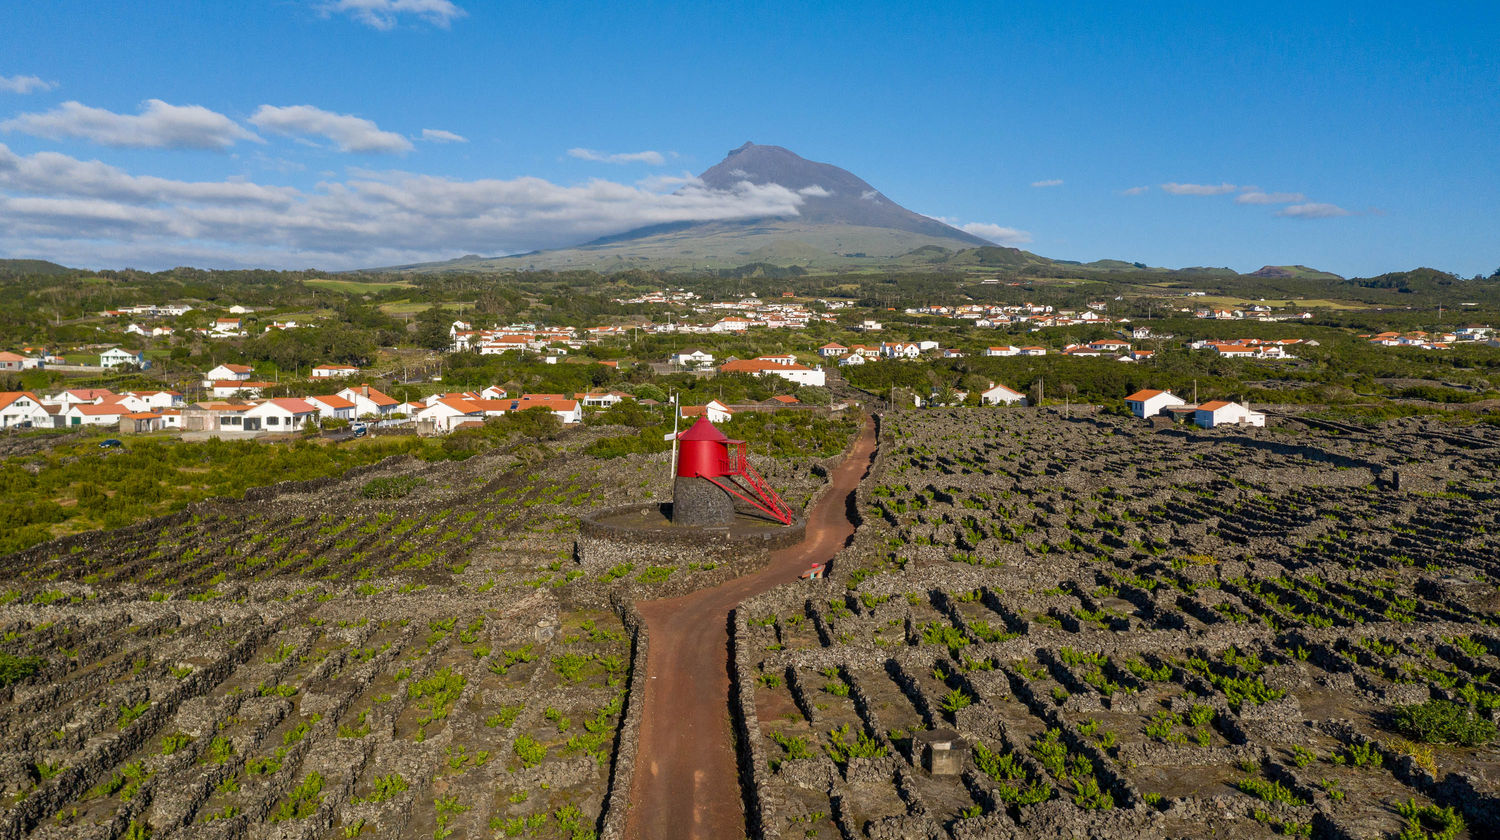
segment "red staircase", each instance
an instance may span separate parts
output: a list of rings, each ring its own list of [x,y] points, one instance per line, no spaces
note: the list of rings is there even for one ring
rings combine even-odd
[[[794,519],[794,514],[790,507],[753,467],[748,460],[745,442],[731,442],[730,462],[725,473],[729,476],[739,476],[745,480],[756,498],[752,498],[740,492],[729,482],[721,482],[711,477],[704,476],[728,492],[750,504],[785,525],[791,524]]]

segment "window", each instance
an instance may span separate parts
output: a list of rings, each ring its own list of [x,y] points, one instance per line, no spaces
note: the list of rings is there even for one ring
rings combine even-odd
[[[266,418],[266,425],[271,426],[279,425],[279,418],[275,416],[270,416]]]

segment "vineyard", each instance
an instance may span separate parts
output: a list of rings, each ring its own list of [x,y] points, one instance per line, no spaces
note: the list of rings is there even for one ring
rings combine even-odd
[[[660,497],[669,487],[663,455],[600,460],[582,453],[607,430],[574,432],[547,448],[527,441],[451,463],[398,458],[333,477],[252,490],[243,501],[208,501],[137,526],[70,536],[0,559],[0,726],[6,734],[0,749],[0,837],[183,838],[300,837],[593,838],[621,817],[634,746],[622,732],[641,646],[630,603],[669,585],[717,581],[726,571],[711,564],[653,565],[647,556],[603,570],[584,570],[573,559],[579,513]],[[807,460],[765,463],[791,497],[805,501],[822,481]]]
[[[960,410],[886,416],[881,456],[856,495],[862,525],[826,583],[777,590],[742,604],[733,628],[739,717],[754,785],[752,822],[764,837],[1247,837],[1426,838],[1491,837],[1500,821],[1495,723],[1500,704],[1500,492],[1500,433],[1445,431],[1406,420],[1377,430],[1288,428],[1199,432],[1077,412]],[[941,730],[954,730],[963,762],[956,774],[930,773],[922,752]]]

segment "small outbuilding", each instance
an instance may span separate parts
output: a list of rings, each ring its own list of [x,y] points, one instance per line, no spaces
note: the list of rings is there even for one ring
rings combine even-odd
[[[1185,405],[1185,401],[1167,391],[1150,389],[1145,389],[1136,392],[1126,397],[1125,402],[1130,411],[1138,418],[1148,419],[1162,413],[1168,408]]]
[[[1200,404],[1194,414],[1194,422],[1199,426],[1206,429],[1227,425],[1236,425],[1262,427],[1265,425],[1266,414],[1251,411],[1249,408],[1236,403],[1222,400]]]

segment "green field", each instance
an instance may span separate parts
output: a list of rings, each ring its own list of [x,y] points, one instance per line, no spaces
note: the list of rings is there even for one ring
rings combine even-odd
[[[411,284],[403,281],[364,281],[329,279],[324,278],[304,281],[306,286],[349,294],[379,293],[397,289],[411,288]]]

